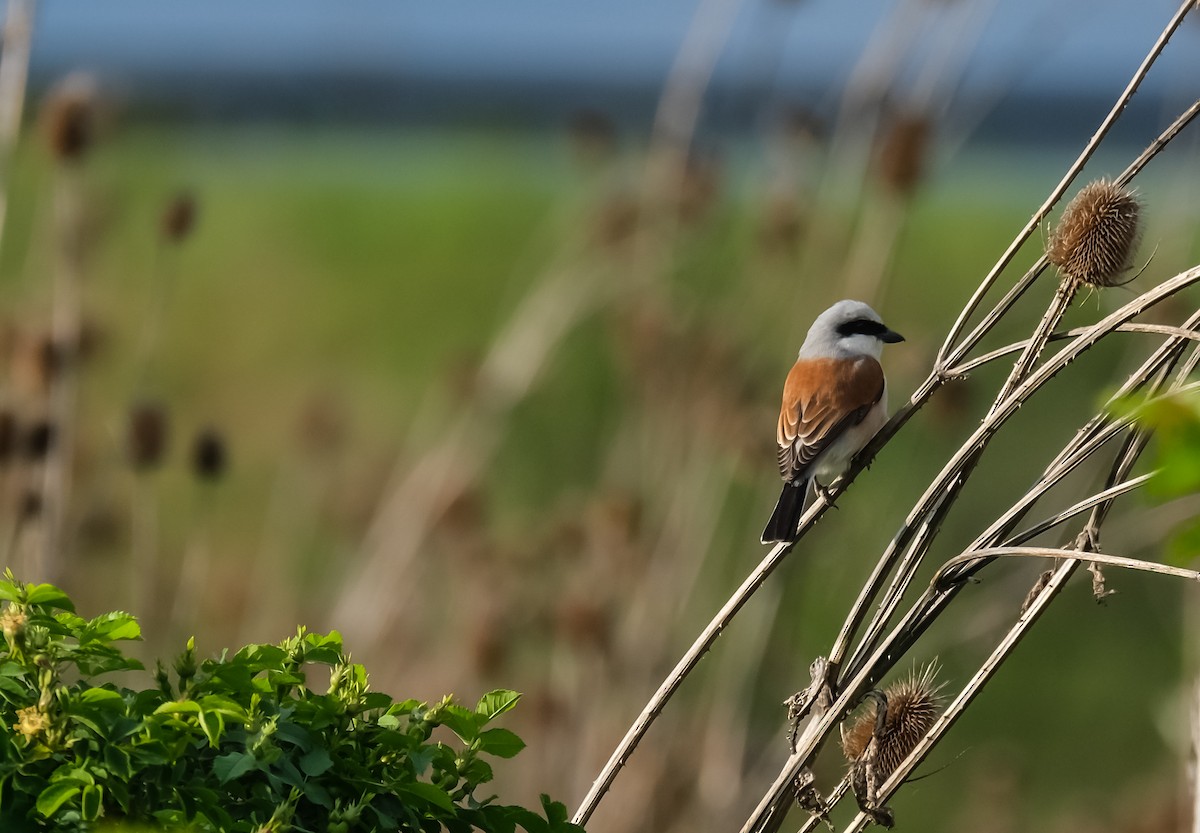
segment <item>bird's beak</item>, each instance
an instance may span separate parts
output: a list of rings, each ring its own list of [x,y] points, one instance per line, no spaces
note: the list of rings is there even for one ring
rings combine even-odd
[[[904,337],[898,333],[887,328],[883,333],[878,336],[880,340],[886,343],[896,343],[905,341]]]

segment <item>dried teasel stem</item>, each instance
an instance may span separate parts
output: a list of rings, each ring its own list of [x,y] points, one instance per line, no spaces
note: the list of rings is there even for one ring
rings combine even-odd
[[[9,0],[6,6],[2,48],[0,48],[0,242],[5,228],[8,200],[8,185],[13,151],[19,134],[26,93],[33,19],[35,7],[35,0]]]

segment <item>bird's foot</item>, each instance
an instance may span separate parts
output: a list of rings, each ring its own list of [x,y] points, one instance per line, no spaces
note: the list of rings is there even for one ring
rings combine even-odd
[[[835,509],[838,508],[834,502],[834,498],[831,491],[831,487],[823,485],[814,477],[813,482],[814,491],[823,499],[826,504]]]

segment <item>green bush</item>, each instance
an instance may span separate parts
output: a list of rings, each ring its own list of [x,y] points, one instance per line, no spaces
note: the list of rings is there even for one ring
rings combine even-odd
[[[158,665],[154,687],[142,690],[95,682],[98,676],[141,669],[141,663],[125,656],[115,642],[140,638],[140,627],[132,615],[115,611],[88,621],[77,615],[67,594],[49,584],[21,584],[8,573],[0,583],[0,598],[8,602],[0,617],[6,647],[0,654],[0,717],[7,728],[0,758],[0,831],[89,829],[98,819],[198,831],[514,831],[518,826],[531,833],[581,830],[568,822],[564,806],[543,796],[541,813],[475,795],[494,775],[485,755],[509,759],[525,746],[512,731],[488,726],[518,702],[517,692],[491,691],[471,710],[446,698],[433,706],[369,690],[365,668],[348,660],[338,634],[300,633],[278,645],[248,645],[230,656],[198,661],[191,641],[170,672]],[[324,695],[307,688],[306,677],[317,665],[328,668],[329,686]],[[453,745],[430,740],[439,725],[448,728],[461,742]]]

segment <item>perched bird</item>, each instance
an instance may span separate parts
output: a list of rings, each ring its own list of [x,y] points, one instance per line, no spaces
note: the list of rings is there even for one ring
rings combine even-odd
[[[811,326],[785,383],[777,433],[779,470],[785,483],[777,505],[760,538],[763,543],[795,541],[810,479],[822,490],[820,479],[832,479],[844,472],[850,461],[885,423],[887,416],[887,394],[884,373],[878,360],[883,344],[904,341],[903,337],[883,324],[878,314],[863,302],[843,299],[822,313]]]

